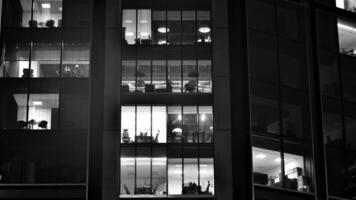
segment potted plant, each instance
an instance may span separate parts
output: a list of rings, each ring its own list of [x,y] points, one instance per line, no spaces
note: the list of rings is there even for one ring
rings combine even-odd
[[[55,21],[51,19],[52,20],[48,20],[46,23],[46,27],[51,28],[55,27],[54,26]]]
[[[29,20],[29,26],[33,28],[34,26],[35,28],[38,27],[38,22],[35,20]]]

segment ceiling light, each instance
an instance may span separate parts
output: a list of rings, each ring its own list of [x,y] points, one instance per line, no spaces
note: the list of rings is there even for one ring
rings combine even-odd
[[[170,31],[169,28],[163,27],[159,27],[157,30],[158,32],[163,33],[168,33]]]
[[[141,21],[139,22],[145,24],[149,22],[146,20],[139,20]]]
[[[59,7],[58,10],[61,11],[62,11],[62,7]]]
[[[180,120],[182,120],[182,115],[180,113],[178,116],[178,120],[182,121]]]
[[[167,43],[166,40],[160,40],[159,42],[158,40],[158,45],[163,45]]]
[[[273,161],[277,162],[281,162],[281,158],[277,158]]]
[[[258,159],[263,159],[267,157],[265,154],[257,154],[256,157]]]
[[[125,20],[124,23],[132,23],[134,21],[130,20]]]
[[[150,35],[146,32],[141,32],[140,35],[143,36],[148,36]]]
[[[77,64],[74,66],[77,68],[80,66]]]
[[[33,101],[33,105],[38,106],[43,105],[42,101]]]
[[[134,36],[134,33],[132,32],[126,32],[125,35],[128,36]]]
[[[211,31],[209,27],[200,27],[199,30],[199,32],[204,33],[209,33]]]
[[[205,121],[206,120],[206,116],[207,115],[203,114],[201,116],[201,121]]]
[[[51,8],[51,7],[50,3],[43,3],[41,4],[42,8],[46,9]]]

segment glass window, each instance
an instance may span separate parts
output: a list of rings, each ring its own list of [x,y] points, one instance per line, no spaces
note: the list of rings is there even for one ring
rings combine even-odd
[[[87,80],[79,80],[81,81],[76,80],[74,83],[72,79],[61,79],[60,114],[60,125],[61,129],[68,130],[85,130],[88,128],[89,118],[88,119],[89,113],[89,85]]]
[[[123,12],[123,28],[122,32],[124,40],[124,44],[135,44],[136,34],[136,10],[132,9],[124,9]]]
[[[167,158],[165,157],[153,157],[152,160],[152,194],[157,195],[166,195],[167,193]]]
[[[198,118],[197,107],[193,106],[184,106],[183,109],[183,134],[185,138],[185,142],[190,143],[197,143],[198,141]]]
[[[136,181],[135,194],[152,194],[151,174],[151,165],[152,159],[147,157],[137,157],[136,160]]]
[[[211,93],[212,91],[212,77],[211,73],[212,71],[211,64],[211,60],[198,60],[198,88],[199,92],[206,93]]]
[[[253,156],[253,171],[254,183],[258,184],[267,185],[274,187],[282,187],[281,180],[281,155],[279,151],[265,149],[265,148],[254,147],[252,148]]]
[[[121,182],[120,180],[121,186],[120,193],[123,194],[130,195],[134,195],[135,189],[135,158],[127,157],[121,157],[121,170],[120,168],[121,175],[120,173]]]
[[[196,33],[196,12],[194,11],[182,11],[182,44],[186,45],[195,44],[197,40]]]
[[[199,111],[199,143],[209,143],[213,142],[213,114],[212,107],[208,106],[200,106],[198,107]]]
[[[334,54],[324,50],[320,50],[319,53],[319,72],[320,80],[321,94],[325,96],[337,97],[338,99],[340,96],[340,88],[339,84],[338,63],[337,56]]]
[[[167,111],[168,111],[167,131],[168,137],[168,142],[177,143],[179,143],[183,141],[183,135],[182,112],[182,108],[179,106],[169,106]]]
[[[181,22],[181,12],[179,11],[167,11],[167,23],[168,27],[166,30],[166,31],[168,35],[168,40],[167,44],[181,44],[181,37],[182,27],[183,29]],[[164,32],[163,28],[161,32]]]
[[[211,32],[210,15],[210,11],[197,11],[197,19],[198,29],[197,36],[198,34],[197,42],[200,43],[211,43]]]
[[[172,91],[172,87],[171,86],[169,87],[166,83],[166,61],[164,60],[153,60],[152,63],[152,83],[156,92],[170,92]]]
[[[136,64],[134,60],[123,60],[122,63],[122,81],[121,92],[125,93],[126,92],[134,92],[136,87]]]
[[[151,44],[152,33],[151,32],[151,10],[145,9],[139,9],[137,12],[138,17],[137,15],[138,20],[137,25],[137,40],[139,40],[140,44]]]
[[[70,43],[66,43],[63,45],[62,64],[62,77],[79,78],[85,77],[89,77],[89,68],[90,46],[89,44],[77,43],[78,44]]]
[[[168,194],[171,195],[175,195],[182,194],[182,190],[183,174],[183,166],[182,159],[180,158],[169,158],[168,161]]]
[[[187,92],[191,93],[192,92],[197,92],[198,87],[197,82],[198,75],[197,64],[195,60],[183,60],[183,79],[184,91]]]
[[[184,167],[183,172],[184,176],[183,180],[184,180],[182,193],[185,194],[198,194],[199,191],[201,191],[201,188],[198,181],[198,159],[194,158],[184,158]],[[199,189],[197,188],[200,187]]]
[[[258,33],[254,31],[250,31],[249,47],[250,45],[249,52],[249,61],[250,75],[256,79],[263,80],[271,82],[278,82],[278,77],[279,71],[278,73],[277,56],[277,42],[276,37],[265,34]]]
[[[137,106],[137,121],[136,125],[137,127],[136,132],[136,136],[135,141],[138,143],[143,143],[150,142],[152,141],[151,128],[151,107],[149,106]]]
[[[136,91],[144,93],[145,92],[154,92],[154,87],[151,83],[151,61],[149,60],[138,60],[137,63],[137,70],[135,74],[136,78],[137,78],[136,87]]]
[[[29,129],[35,129],[46,130],[56,128],[58,122],[59,106],[59,94],[30,94],[29,96],[28,109],[28,123]],[[21,114],[24,112],[18,113],[19,114],[18,119],[22,119],[26,118]]]
[[[152,11],[152,37],[153,43],[151,44],[155,44],[162,45],[167,44],[167,36],[168,28],[166,22],[167,17],[166,14],[167,14],[166,11],[162,11],[154,10],[156,11]]]
[[[214,194],[214,160],[211,158],[200,158],[199,161],[199,179],[201,190],[201,194]]]
[[[170,84],[172,88],[172,92],[177,93],[183,92],[182,91],[182,80],[181,61],[177,60],[168,60],[168,79],[167,86],[168,88]]]
[[[34,26],[32,27],[48,27],[46,28],[61,27],[62,25],[62,12],[63,8],[62,4],[62,0],[34,0],[33,5],[33,20],[32,22]]]
[[[6,0],[6,2],[4,2],[4,7],[6,4],[6,8],[4,9],[5,15],[4,19],[4,23],[6,27],[28,27],[32,25],[31,18],[31,8],[32,0]]]
[[[5,72],[4,70],[4,77],[23,78],[31,77],[35,76],[32,74],[34,73],[30,71],[29,66],[30,62],[28,61],[7,61],[3,62]]]
[[[352,0],[336,0],[335,2],[337,7],[343,9],[353,12],[356,12],[356,1]]]
[[[251,122],[252,130],[266,133],[279,134],[280,130],[279,109],[278,98],[279,100],[278,90],[276,86],[271,85],[264,83],[260,83],[256,81],[251,81]]]
[[[122,142],[125,143],[129,143],[135,141],[136,123],[136,117],[135,112],[136,114],[135,106],[122,106],[121,109],[121,132]]]
[[[34,43],[31,58],[32,59],[30,68],[30,77],[35,77],[33,78],[42,77],[59,77],[60,75],[60,59],[61,55],[60,50],[61,49],[60,44],[37,43]]]
[[[167,114],[166,107],[164,106],[153,106],[152,109],[152,138],[154,143],[166,143],[167,141],[166,136],[167,138],[167,127],[165,123],[163,122],[167,122]]]
[[[338,18],[337,27],[338,27],[339,45],[340,53],[352,56],[356,56],[356,27],[355,23],[350,22],[345,20],[339,19]]]

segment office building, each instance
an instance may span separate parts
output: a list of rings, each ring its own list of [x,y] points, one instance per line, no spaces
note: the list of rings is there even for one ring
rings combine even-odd
[[[4,0],[1,5],[0,126],[0,199],[66,199],[70,200],[89,199],[171,199],[234,200],[245,199],[268,200],[290,199],[303,200],[356,200],[356,69],[356,0],[43,0]]]

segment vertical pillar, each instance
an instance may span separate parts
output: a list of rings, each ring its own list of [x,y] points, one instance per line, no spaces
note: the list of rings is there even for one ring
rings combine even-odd
[[[253,199],[253,179],[251,143],[250,124],[249,95],[248,66],[247,39],[246,0],[228,0],[229,26],[229,32],[230,46],[229,50],[230,54],[230,66],[231,100],[232,139],[232,149],[233,183],[234,199]]]
[[[102,175],[103,137],[103,132],[104,92],[105,70],[105,10],[106,0],[92,0],[92,16],[91,39],[91,50],[90,61],[91,65],[90,88],[90,108],[89,125],[88,148],[87,180],[87,191],[86,200],[98,200],[102,199]]]

